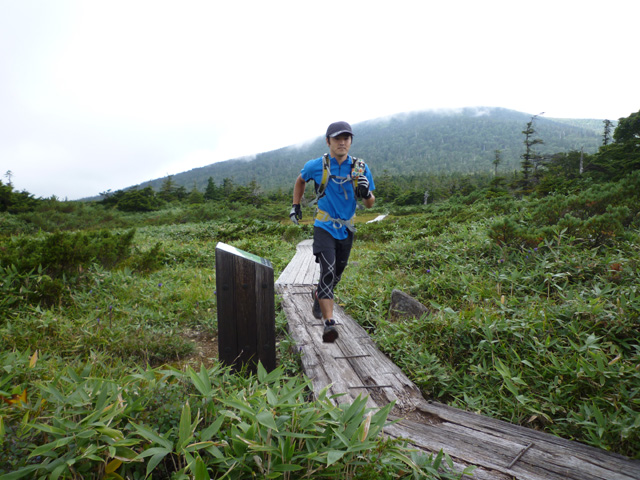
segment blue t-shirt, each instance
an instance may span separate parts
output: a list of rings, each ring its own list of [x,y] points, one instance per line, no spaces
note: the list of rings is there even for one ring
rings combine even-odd
[[[325,190],[325,194],[318,202],[318,208],[326,212],[330,217],[347,221],[354,216],[356,208],[356,199],[352,180],[346,181],[352,170],[353,158],[349,155],[345,161],[340,165],[334,157],[330,157],[330,169],[331,177],[328,182]],[[307,161],[301,171],[301,177],[306,182],[313,180],[320,186],[323,174],[323,157]],[[349,232],[345,226],[329,221],[321,221],[316,219],[314,225],[322,228],[329,232],[333,237],[339,240],[347,238]],[[368,166],[365,166],[365,175],[369,181],[370,190],[374,190],[375,186]]]

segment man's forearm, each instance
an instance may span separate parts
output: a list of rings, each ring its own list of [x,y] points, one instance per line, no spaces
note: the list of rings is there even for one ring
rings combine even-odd
[[[306,183],[299,175],[294,185],[293,194],[293,204],[300,204],[305,191]]]

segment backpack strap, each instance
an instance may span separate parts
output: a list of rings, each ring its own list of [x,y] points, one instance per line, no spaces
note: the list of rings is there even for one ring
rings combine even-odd
[[[322,160],[323,172],[321,182],[317,189],[316,194],[317,192],[317,197],[316,201],[323,197],[325,193],[331,174],[330,169],[330,161],[329,154],[325,153]]]
[[[331,176],[330,169],[330,161],[329,156],[326,152],[322,158],[322,162],[323,172],[320,184],[314,181],[315,185],[316,198],[310,202],[309,206],[315,204],[325,195],[325,193],[328,183]]]

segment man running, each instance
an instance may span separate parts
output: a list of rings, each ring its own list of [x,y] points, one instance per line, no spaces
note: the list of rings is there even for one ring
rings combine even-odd
[[[347,122],[336,122],[329,125],[326,134],[326,142],[329,148],[329,154],[309,161],[305,164],[295,182],[293,193],[293,202],[290,217],[296,225],[302,217],[300,203],[308,181],[314,180],[319,191],[319,196],[314,224],[314,237],[313,252],[320,267],[320,278],[316,289],[312,293],[314,301],[312,312],[315,318],[324,320],[323,341],[332,343],[339,337],[333,317],[334,301],[334,290],[348,262],[354,236],[353,218],[356,210],[356,199],[361,199],[365,207],[370,208],[375,204],[375,197],[372,192],[375,188],[370,170],[363,162],[349,155],[354,133]],[[330,176],[324,170],[329,167]],[[326,179],[323,185],[323,175]]]

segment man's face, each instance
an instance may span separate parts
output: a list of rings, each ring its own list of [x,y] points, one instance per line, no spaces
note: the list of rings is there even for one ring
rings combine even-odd
[[[345,133],[334,137],[330,137],[326,140],[329,147],[331,156],[338,159],[343,158],[347,156],[351,147],[352,139],[351,135]]]

